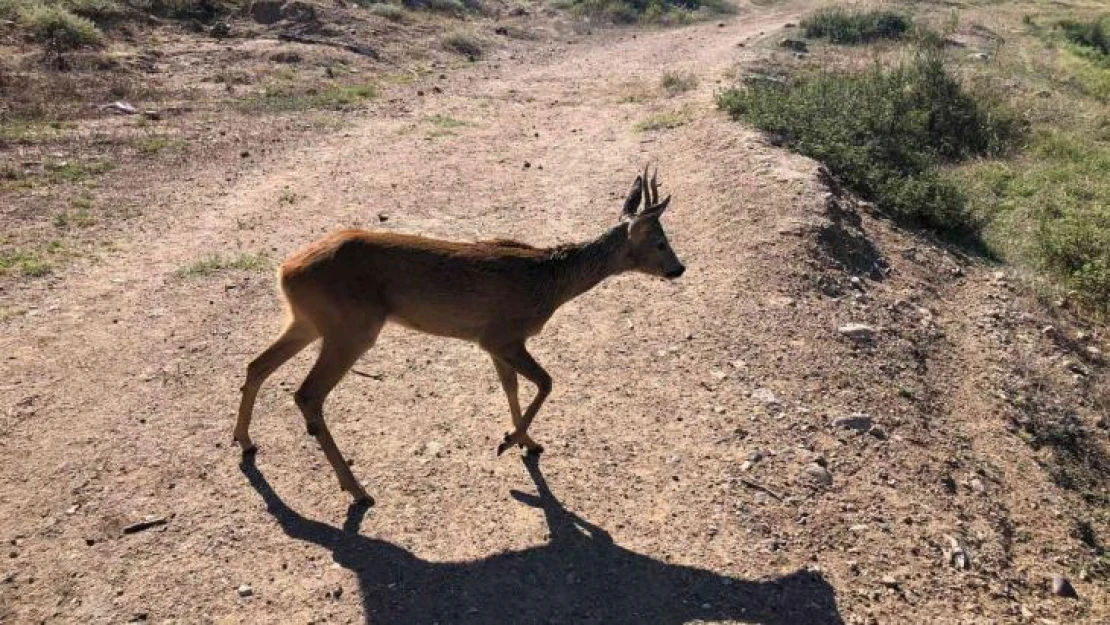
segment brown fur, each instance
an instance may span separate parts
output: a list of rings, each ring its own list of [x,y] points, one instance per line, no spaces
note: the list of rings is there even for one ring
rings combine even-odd
[[[363,352],[370,348],[388,320],[425,333],[474,341],[490,354],[509,401],[514,430],[497,452],[515,443],[536,453],[543,449],[526,434],[529,426],[551,389],[551,378],[525,349],[525,340],[539,332],[558,307],[609,276],[631,270],[676,278],[684,270],[667,243],[659,218],[669,199],[655,205],[645,183],[639,179],[625,206],[625,221],[591,242],[544,249],[502,239],[473,243],[450,242],[409,235],[342,229],[290,256],[279,269],[279,282],[291,317],[279,339],[249,365],[234,436],[247,454],[255,449],[248,432],[256,394],[265,378],[315,339],[322,338],[320,356],[295,396],[311,435],[316,437],[345,490],[359,499],[370,499],[354,477],[323,422],[323,400]],[[522,415],[518,398],[518,373],[536,385],[538,393]],[[629,211],[629,201],[638,206],[641,194],[649,198],[642,212]]]

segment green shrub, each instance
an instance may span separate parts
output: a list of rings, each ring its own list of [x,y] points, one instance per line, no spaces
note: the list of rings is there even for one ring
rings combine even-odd
[[[806,38],[826,38],[833,43],[842,44],[860,44],[882,39],[900,39],[909,31],[912,19],[899,13],[887,10],[859,10],[834,7],[820,10],[801,22]]]
[[[356,3],[363,7],[370,13],[395,22],[401,22],[408,18],[404,8],[400,6],[392,4],[380,2],[366,2],[360,1]]]
[[[1110,310],[1110,175],[1110,145],[1089,134],[1051,131],[1040,133],[1032,140],[1029,151],[1016,161],[992,161],[977,163],[959,171],[959,178],[969,197],[972,210],[991,221],[986,233],[987,242],[1004,257],[1048,272],[1091,304]]]
[[[36,4],[29,4],[18,9],[18,21],[29,33],[32,39],[58,51],[70,50],[82,47],[100,45],[104,36],[92,21],[78,16],[59,6]]]
[[[1110,28],[1106,25],[1110,17],[1102,17],[1086,22],[1079,22],[1072,20],[1062,20],[1059,24],[1067,40],[1074,44],[1091,50],[1103,56],[1110,55]]]
[[[876,202],[894,217],[952,234],[975,237],[979,225],[967,208],[966,198],[957,186],[939,173],[939,166],[974,157],[1002,154],[1019,136],[1022,128],[1010,113],[965,91],[947,71],[939,55],[921,52],[912,60],[886,71],[878,67],[860,74],[809,73],[789,81],[750,78],[742,88],[722,92],[717,101],[729,113],[783,139],[791,148],[827,164],[832,171],[863,197]]]
[[[725,0],[554,0],[553,6],[581,15],[585,15],[618,23],[651,22],[686,22],[696,11],[708,14],[726,14],[735,12],[735,8]]]
[[[472,33],[461,31],[455,31],[445,36],[443,40],[443,46],[449,50],[468,57],[473,60],[481,57],[483,53],[483,41]]]

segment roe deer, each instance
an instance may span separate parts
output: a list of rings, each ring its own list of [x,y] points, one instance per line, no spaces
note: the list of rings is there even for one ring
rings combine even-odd
[[[646,169],[636,180],[625,201],[620,224],[591,242],[541,249],[506,240],[461,244],[393,233],[375,233],[352,229],[335,232],[289,257],[279,268],[279,281],[290,317],[279,339],[248,365],[234,437],[246,455],[256,451],[248,433],[258,388],[270,374],[317,338],[323,339],[318,359],[294,396],[306,421],[308,434],[315,437],[337,475],[341,486],[359,501],[372,501],[353,475],[324,422],[323,405],[328,394],[363,353],[371,347],[387,320],[425,333],[474,341],[490,355],[508,399],[514,429],[497,448],[498,455],[515,444],[537,454],[543,450],[526,432],[552,388],[551,377],[526,350],[525,341],[539,332],[558,307],[613,275],[632,270],[673,280],[686,270],[672,250],[659,220],[671,197],[659,201],[656,177],[648,181]],[[518,373],[537,386],[537,394],[522,415],[518,395]]]

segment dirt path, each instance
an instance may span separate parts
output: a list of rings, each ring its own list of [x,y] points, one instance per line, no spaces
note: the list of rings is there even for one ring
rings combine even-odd
[[[443,93],[404,101],[395,112],[270,158],[223,190],[221,179],[185,181],[105,263],[84,268],[44,295],[35,315],[9,320],[0,343],[0,405],[9,407],[0,439],[0,524],[9,543],[0,620],[243,622],[685,622],[691,619],[811,623],[917,614],[947,621],[1006,616],[1017,607],[952,583],[955,598],[929,595],[939,572],[928,541],[959,517],[934,482],[915,494],[914,480],[946,462],[913,450],[914,409],[891,406],[894,383],[866,384],[888,363],[913,361],[901,346],[873,360],[836,336],[836,326],[884,310],[850,298],[830,300],[811,287],[822,271],[812,256],[813,237],[827,225],[821,188],[810,161],[779,152],[713,110],[712,95],[726,71],[746,54],[737,44],[797,19],[790,10],[757,10],[724,22],[650,33],[612,32],[602,44],[555,45],[535,61],[499,58],[441,81]],[[590,238],[615,222],[621,193],[647,159],[659,163],[666,191],[675,196],[666,224],[688,275],[674,284],[622,276],[567,305],[531,345],[555,379],[555,391],[532,432],[549,450],[541,467],[492,453],[509,420],[493,369],[477,347],[389,329],[358,367],[376,378],[348,377],[327,405],[332,432],[379,504],[370,511],[351,510],[290,399],[313,357],[307,351],[271,378],[260,397],[252,435],[261,448],[256,467],[241,468],[230,434],[244,364],[276,333],[281,319],[269,274],[234,271],[190,278],[176,273],[206,254],[266,251],[275,260],[338,225],[360,225],[460,239],[511,237],[542,245]],[[884,413],[895,438],[848,440],[826,430],[828,418],[856,410]],[[699,87],[681,96],[637,98],[644,85],[654,93],[663,70],[694,71]],[[634,126],[654,113],[683,110],[692,121],[671,131],[636,132]],[[832,490],[811,489],[799,476],[819,456],[835,477]],[[121,528],[148,515],[166,517],[168,524],[125,536]],[[920,282],[875,283],[876,297],[897,297]],[[762,482],[784,502],[744,484]],[[745,475],[738,467],[755,454],[755,469]],[[886,467],[893,479],[866,475]]]

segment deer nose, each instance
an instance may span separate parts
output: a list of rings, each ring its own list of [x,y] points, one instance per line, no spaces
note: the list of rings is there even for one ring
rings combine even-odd
[[[680,265],[678,268],[670,271],[665,274],[666,278],[670,279],[674,279],[682,276],[685,270],[685,267]]]

